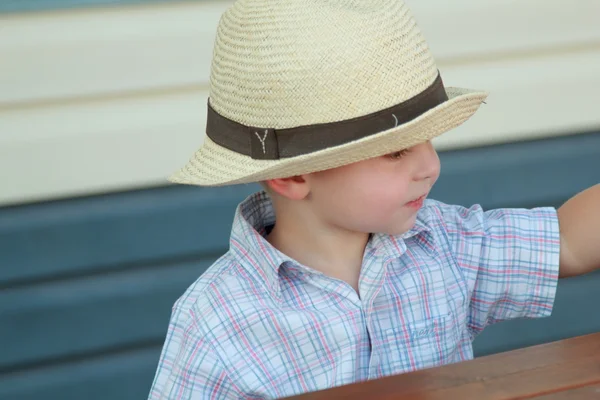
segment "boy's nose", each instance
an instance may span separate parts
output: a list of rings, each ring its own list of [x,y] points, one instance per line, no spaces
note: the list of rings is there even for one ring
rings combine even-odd
[[[414,181],[420,181],[428,179],[434,181],[436,180],[439,175],[440,169],[440,163],[438,155],[431,142],[430,141],[416,145],[413,149],[413,151],[417,152],[417,157],[414,157],[415,163]]]

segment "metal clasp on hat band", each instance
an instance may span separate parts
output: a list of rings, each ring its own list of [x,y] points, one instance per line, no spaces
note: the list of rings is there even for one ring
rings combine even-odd
[[[410,99],[394,106],[374,113],[343,121],[321,124],[309,125],[284,129],[277,129],[246,126],[222,116],[212,108],[209,99],[208,108],[206,133],[209,138],[219,145],[231,150],[258,160],[274,160],[302,155],[332,147],[337,146],[394,128],[406,123],[448,100],[440,74],[427,89]]]

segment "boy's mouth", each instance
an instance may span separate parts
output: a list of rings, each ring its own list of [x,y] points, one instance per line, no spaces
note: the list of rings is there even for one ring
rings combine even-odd
[[[419,209],[421,208],[426,197],[426,195],[423,195],[419,197],[405,204],[409,207],[412,208]]]

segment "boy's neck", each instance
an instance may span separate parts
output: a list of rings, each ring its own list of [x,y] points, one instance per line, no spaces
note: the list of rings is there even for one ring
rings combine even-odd
[[[366,233],[353,232],[329,225],[317,220],[313,214],[307,213],[293,213],[287,212],[277,214],[276,224],[266,239],[278,250],[302,264],[330,276],[344,281],[351,285],[358,294],[358,284],[365,248],[370,235]]]

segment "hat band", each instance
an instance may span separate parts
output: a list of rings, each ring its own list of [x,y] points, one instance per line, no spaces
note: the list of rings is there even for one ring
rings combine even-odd
[[[436,80],[426,89],[414,97],[392,107],[363,116],[343,121],[302,126],[293,128],[277,129],[245,126],[220,115],[208,104],[206,135],[215,143],[228,149],[255,159],[264,160],[274,160],[302,155],[332,147],[341,145],[388,130],[410,121],[448,100],[447,94],[439,73]]]

